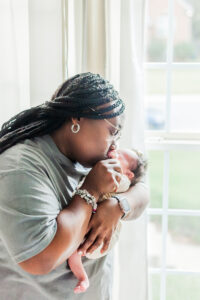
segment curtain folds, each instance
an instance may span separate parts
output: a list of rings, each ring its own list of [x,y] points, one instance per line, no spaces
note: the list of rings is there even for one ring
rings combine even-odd
[[[62,46],[63,42],[62,37],[62,0],[36,0],[32,1],[26,0],[0,0],[0,35],[1,41],[0,54],[1,58],[0,63],[0,102],[1,106],[0,113],[0,126],[11,117],[19,112],[32,106],[38,105],[49,99],[57,87],[64,79],[63,69]]]
[[[29,83],[29,44],[28,37],[29,39],[28,30],[28,0],[11,1],[1,0],[0,3],[0,35],[1,39],[0,56],[1,57],[0,64],[0,101],[1,105],[0,114],[0,126],[11,117],[23,109],[28,108],[30,104]]]

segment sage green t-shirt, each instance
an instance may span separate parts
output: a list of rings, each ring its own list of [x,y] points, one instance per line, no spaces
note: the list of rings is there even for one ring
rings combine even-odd
[[[34,275],[27,273],[17,264],[37,254],[47,247],[53,239],[57,230],[57,224],[56,219],[60,211],[68,205],[71,200],[72,193],[83,176],[87,175],[91,168],[86,168],[78,163],[74,163],[60,152],[51,136],[47,134],[40,137],[25,140],[9,148],[0,155],[0,300],[73,300],[77,299],[84,300],[111,300],[112,283],[113,275],[113,250],[109,253],[101,258],[95,260],[82,257],[82,261],[89,278],[90,285],[85,293],[75,294],[73,290],[77,283],[77,279],[71,271],[66,261],[49,273],[44,275]]]

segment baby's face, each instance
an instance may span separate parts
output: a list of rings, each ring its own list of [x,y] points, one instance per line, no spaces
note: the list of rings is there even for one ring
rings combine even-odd
[[[111,151],[109,155],[109,158],[117,158],[120,162],[123,173],[123,174],[127,175],[130,180],[134,177],[134,173],[130,170],[134,170],[137,168],[138,162],[138,156],[134,151],[124,148],[120,149],[119,149]]]

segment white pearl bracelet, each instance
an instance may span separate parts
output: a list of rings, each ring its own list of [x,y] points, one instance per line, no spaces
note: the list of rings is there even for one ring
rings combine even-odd
[[[92,205],[93,208],[92,213],[95,213],[97,209],[97,207],[96,198],[89,193],[86,189],[76,189],[75,194],[74,192],[74,196],[76,194],[80,195],[81,198],[85,199],[87,203]]]

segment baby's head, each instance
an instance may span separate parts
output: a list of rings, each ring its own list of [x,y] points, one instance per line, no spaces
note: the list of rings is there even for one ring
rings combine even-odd
[[[127,176],[131,182],[130,186],[132,186],[136,184],[141,178],[144,175],[147,168],[147,161],[142,153],[135,149],[132,149],[122,148],[120,149],[111,151],[110,154],[110,158],[117,158],[120,162],[122,169],[123,174]]]

